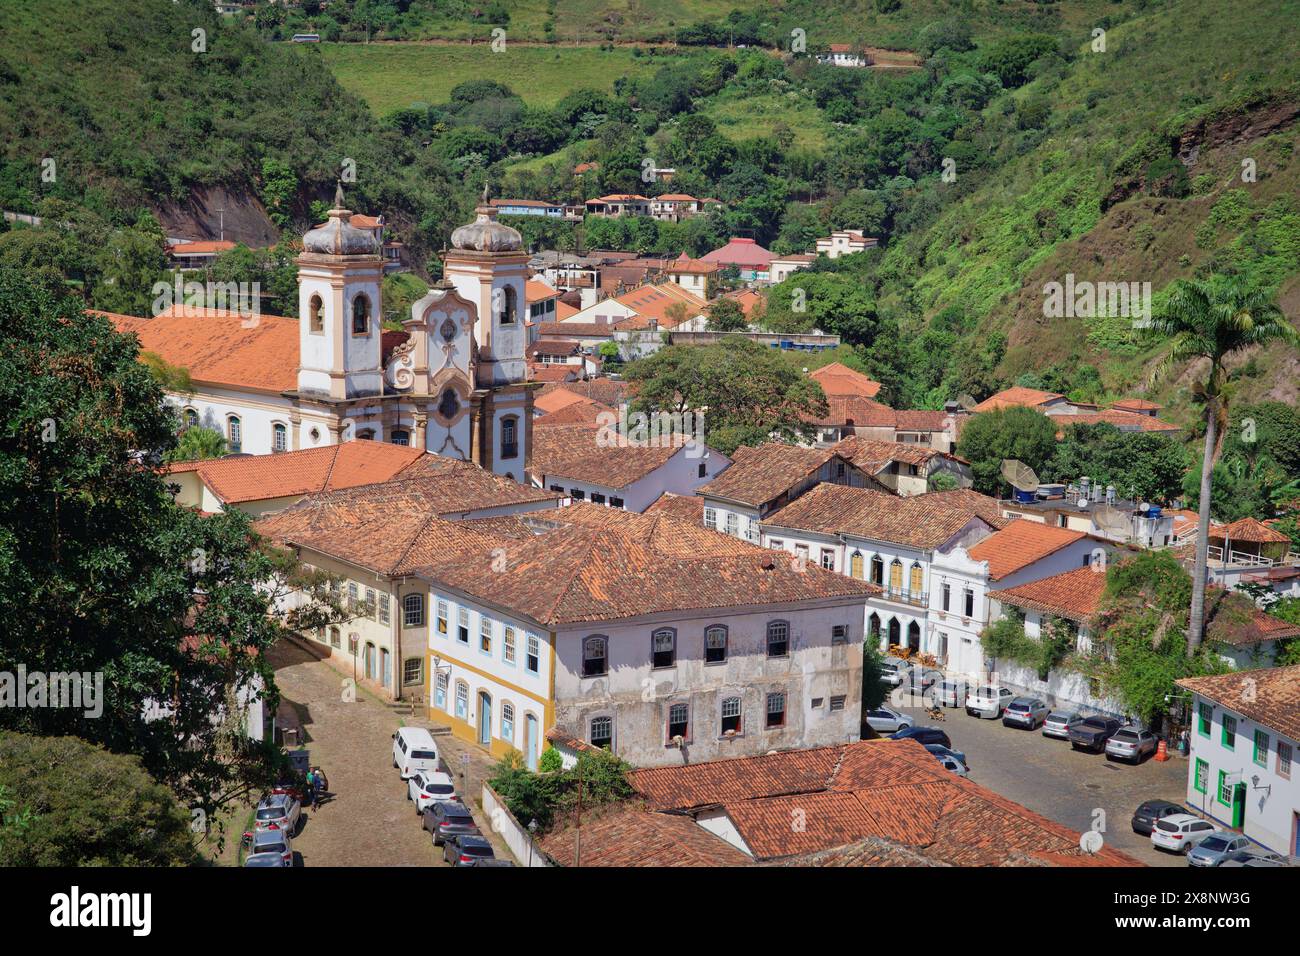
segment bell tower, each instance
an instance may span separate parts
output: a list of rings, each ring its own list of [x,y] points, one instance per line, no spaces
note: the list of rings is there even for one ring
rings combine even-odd
[[[382,390],[381,341],[383,259],[374,232],[351,225],[352,212],[345,207],[340,183],[327,222],[303,235],[303,253],[297,258],[299,290],[299,347],[298,394],[339,400],[381,395]]]

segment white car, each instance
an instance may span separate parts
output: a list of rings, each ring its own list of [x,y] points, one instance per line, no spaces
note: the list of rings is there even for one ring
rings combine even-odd
[[[408,799],[415,803],[417,814],[423,814],[425,808],[435,801],[458,801],[453,782],[449,774],[435,771],[419,771],[408,778]]]
[[[301,814],[301,804],[289,794],[273,794],[262,799],[258,804],[255,811],[255,831],[282,830],[290,837],[296,832]]]
[[[1221,829],[1211,823],[1191,814],[1174,814],[1156,821],[1150,837],[1153,846],[1174,852],[1186,853],[1212,834],[1220,833]]]
[[[880,707],[867,712],[866,722],[876,733],[890,734],[906,728],[914,726],[915,721],[912,717],[887,707]]]
[[[991,719],[996,719],[1002,716],[1008,706],[1015,697],[1012,691],[1006,688],[986,685],[972,690],[967,695],[965,702],[965,709],[968,715]]]
[[[883,662],[881,670],[881,681],[890,687],[898,687],[902,685],[910,667],[906,661],[895,657],[886,657]]]
[[[403,727],[393,734],[393,766],[399,769],[402,780],[408,780],[411,775],[419,771],[436,771],[439,767],[439,753],[432,736],[428,730],[420,727]]]

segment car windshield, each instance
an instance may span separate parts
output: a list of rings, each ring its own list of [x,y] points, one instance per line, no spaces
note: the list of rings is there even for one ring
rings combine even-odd
[[[997,688],[987,686],[985,687],[981,687],[977,692],[977,696],[981,696],[990,697],[997,696],[998,692]]]
[[[415,760],[437,760],[437,755],[435,751],[423,750],[416,750],[411,752],[411,758]]]
[[[255,847],[256,853],[283,853],[287,851],[284,842],[278,842],[276,843],[260,843]]]
[[[1048,715],[1047,720],[1052,722],[1067,723],[1074,718],[1072,714],[1061,712],[1054,712]]]
[[[272,807],[258,808],[256,818],[261,821],[272,820],[282,818],[286,812],[283,807],[276,806]]]
[[[493,852],[490,846],[466,845],[461,848],[462,854],[471,856],[488,857],[492,856]]]
[[[1088,718],[1083,722],[1083,726],[1095,729],[1105,729],[1108,725],[1106,720],[1102,718]]]
[[[1220,851],[1228,849],[1228,841],[1221,837],[1211,836],[1202,841],[1201,846],[1206,849],[1214,851]]]
[[[1161,820],[1156,823],[1157,828],[1163,831],[1173,833],[1179,832],[1179,824],[1165,820]]]
[[[1008,706],[1008,710],[1025,711],[1029,710],[1030,704],[1019,702],[1013,702]]]
[[[447,784],[426,784],[424,788],[426,792],[434,794],[450,794],[454,793],[454,789],[453,785]]]
[[[1121,730],[1114,735],[1112,739],[1117,741],[1130,742],[1137,740],[1137,734],[1132,731]]]

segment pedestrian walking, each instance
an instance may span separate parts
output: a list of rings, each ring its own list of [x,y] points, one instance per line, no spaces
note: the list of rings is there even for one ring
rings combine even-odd
[[[311,772],[312,801],[314,807],[320,804],[320,796],[324,789],[324,777],[319,768],[313,768]]]
[[[304,801],[309,808],[314,807],[316,796],[315,778],[313,773],[310,769],[306,772],[305,779],[305,785]]]

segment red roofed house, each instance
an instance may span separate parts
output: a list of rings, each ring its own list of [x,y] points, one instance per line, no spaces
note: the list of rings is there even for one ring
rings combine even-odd
[[[586,201],[585,205],[587,214],[601,217],[648,216],[651,210],[651,199],[637,194],[614,194]]]
[[[390,442],[477,463],[496,473],[526,482],[532,390],[526,387],[527,258],[519,232],[496,222],[494,207],[479,206],[477,221],[454,231],[445,262],[445,280],[412,306],[400,332],[384,332],[381,282],[385,265],[377,233],[383,224],[345,209],[340,188],[327,222],[307,232],[298,259],[299,305],[297,318],[174,306],[153,318],[113,317],[118,329],[138,335],[143,350],[189,372],[194,389],[168,395],[187,423],[212,427],[225,436],[230,452],[261,454],[331,446],[354,437]]]
[[[703,262],[715,263],[724,268],[737,267],[741,280],[765,283],[769,281],[769,266],[775,255],[750,238],[733,238],[725,245],[706,254],[702,257]]]

